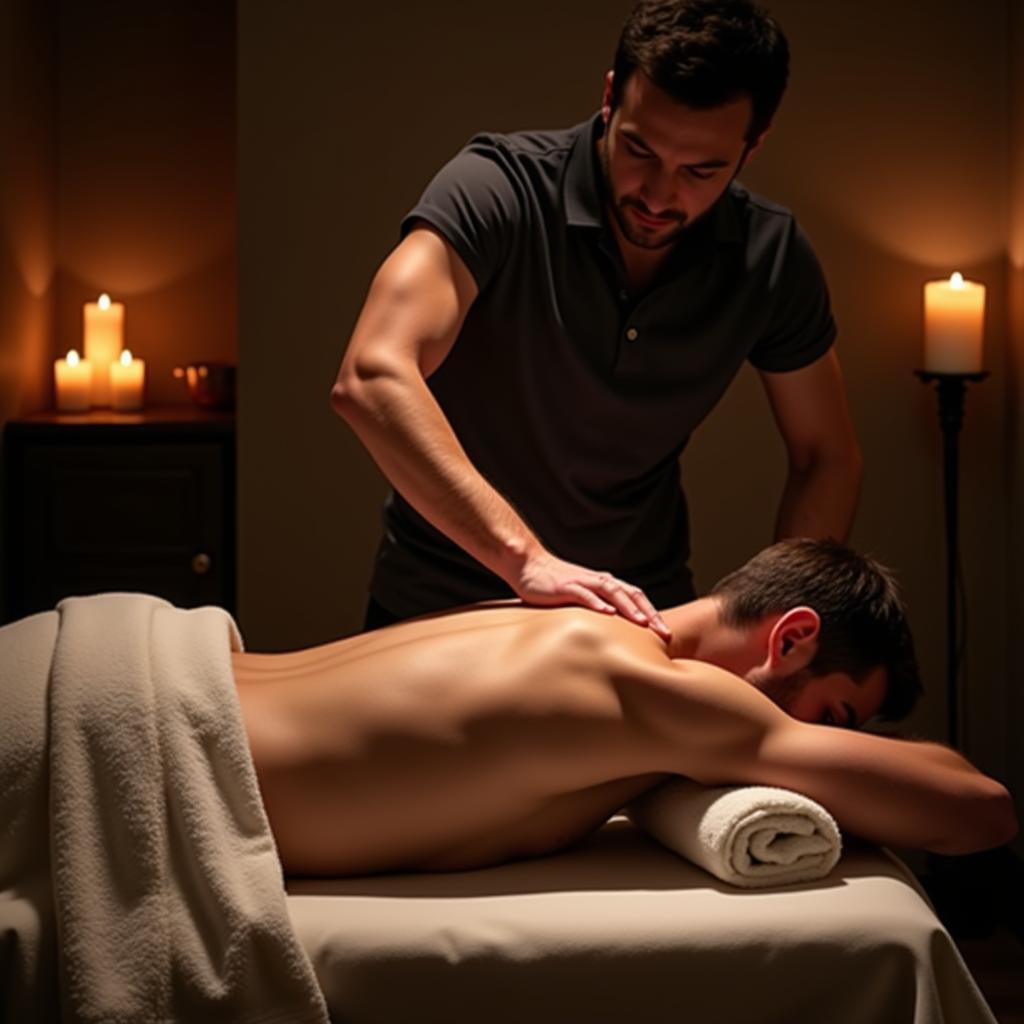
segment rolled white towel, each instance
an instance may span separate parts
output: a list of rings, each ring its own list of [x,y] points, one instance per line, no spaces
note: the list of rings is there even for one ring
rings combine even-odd
[[[839,859],[843,842],[834,818],[820,805],[806,796],[781,788],[761,786],[707,787],[683,777],[671,779],[626,806],[626,816],[655,839],[725,882],[744,888],[759,888],[815,880],[827,876]]]

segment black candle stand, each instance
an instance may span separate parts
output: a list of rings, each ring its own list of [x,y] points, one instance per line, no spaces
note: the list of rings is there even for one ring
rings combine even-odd
[[[958,476],[959,436],[963,420],[965,394],[968,383],[978,383],[990,376],[987,371],[971,373],[947,373],[918,370],[914,374],[924,383],[935,383],[939,401],[939,419],[943,437],[946,541],[947,653],[947,732],[949,745],[958,749],[960,745],[959,712],[959,686],[957,598],[956,581],[958,546]]]

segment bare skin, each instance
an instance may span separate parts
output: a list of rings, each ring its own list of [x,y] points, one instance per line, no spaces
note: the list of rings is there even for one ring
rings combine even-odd
[[[845,677],[817,681],[789,701],[794,718],[734,671],[785,674],[807,662],[817,636],[813,612],[799,608],[745,633],[716,628],[714,603],[704,599],[664,613],[674,630],[672,650],[649,629],[578,608],[542,609],[499,603],[414,620],[314,648],[283,654],[234,654],[232,663],[257,775],[285,872],[292,874],[356,874],[402,870],[463,870],[552,852],[582,839],[630,800],[675,773],[709,784],[766,783],[797,789],[828,806],[841,826],[875,841],[956,853],[997,844],[1016,828],[1007,791],[948,749],[821,727],[812,722],[844,719],[849,707],[861,722],[876,711],[884,691],[884,672],[860,686]],[[692,659],[702,647],[718,664]]]

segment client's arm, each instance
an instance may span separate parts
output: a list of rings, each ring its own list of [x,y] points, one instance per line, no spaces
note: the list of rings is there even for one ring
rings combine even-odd
[[[1018,832],[1012,797],[998,781],[986,776],[953,750],[937,744],[902,740],[804,723],[792,718],[747,682],[723,670],[700,662],[677,662],[642,697],[645,715],[659,734],[673,745],[678,772],[707,784],[765,784],[791,789],[818,801],[834,816],[841,828],[878,843],[921,848],[943,854],[963,854],[1004,844]]]
[[[938,744],[900,740],[808,724],[789,719],[767,730],[745,769],[752,781],[780,786],[801,792],[827,807],[842,828],[878,843],[920,848],[943,854],[963,854],[998,846],[1012,839],[1018,830],[1012,798],[1002,784],[980,772],[958,753]]]

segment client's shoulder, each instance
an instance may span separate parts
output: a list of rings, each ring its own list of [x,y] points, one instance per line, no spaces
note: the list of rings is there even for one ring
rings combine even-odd
[[[607,655],[617,654],[651,660],[664,664],[668,661],[666,644],[648,627],[638,625],[617,614],[599,612],[579,606],[534,609],[538,614],[523,622],[539,633],[584,650],[598,650]]]
[[[667,663],[663,644],[651,631],[632,624],[620,617],[593,611],[579,606],[547,607],[523,607],[515,620],[515,631],[507,636],[503,657],[530,670],[586,672],[598,677],[638,670],[645,661]]]

